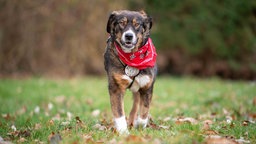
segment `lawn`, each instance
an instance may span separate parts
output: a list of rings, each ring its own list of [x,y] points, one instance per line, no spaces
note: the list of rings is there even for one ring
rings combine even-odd
[[[0,79],[0,143],[8,142],[19,143],[126,143],[155,143],[153,144],[165,143],[256,143],[256,82],[230,81],[225,81],[215,78],[209,79],[158,77],[155,86],[153,99],[150,112],[151,116],[151,121],[146,129],[130,129],[130,136],[119,136],[113,127],[112,116],[111,112],[106,79],[105,77],[82,77],[84,78],[61,79],[39,78],[13,79]],[[132,101],[131,93],[128,90],[125,97],[125,108],[127,115],[131,107]]]

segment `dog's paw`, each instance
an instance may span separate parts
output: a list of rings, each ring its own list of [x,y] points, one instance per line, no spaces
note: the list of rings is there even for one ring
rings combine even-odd
[[[147,128],[146,127],[148,123],[148,119],[149,118],[143,119],[139,117],[134,121],[134,127],[137,128],[141,128],[139,127],[143,128]]]
[[[119,118],[115,118],[114,122],[115,120],[115,127],[118,133],[122,135],[129,135],[129,133],[126,120],[125,117],[126,116],[123,116]]]

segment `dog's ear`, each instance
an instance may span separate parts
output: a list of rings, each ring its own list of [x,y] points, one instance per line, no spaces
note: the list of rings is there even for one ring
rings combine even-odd
[[[146,20],[145,18],[145,23],[144,23],[146,27],[150,30],[152,27],[153,22],[152,21],[152,17],[151,16],[147,16]]]
[[[106,29],[109,34],[111,34],[113,30],[114,26],[115,18],[118,13],[117,11],[113,11],[110,15],[108,20]]]
[[[145,12],[146,11],[141,10],[140,13],[144,18],[144,20],[143,25],[144,29],[148,30],[146,29],[150,30],[152,26],[153,22],[152,21],[152,17],[147,15]]]
[[[144,37],[145,39],[149,37],[151,28],[152,28],[153,22],[152,17],[145,14],[147,13],[143,12],[144,14],[143,29],[144,27]]]

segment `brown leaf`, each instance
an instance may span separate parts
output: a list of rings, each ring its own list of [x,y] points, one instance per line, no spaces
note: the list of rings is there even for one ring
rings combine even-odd
[[[179,118],[174,122],[177,124],[189,123],[192,124],[196,124],[199,122],[195,119],[190,117],[185,117],[187,118]]]
[[[209,130],[210,129],[210,125],[212,125],[214,123],[210,120],[206,120],[204,121],[203,122],[203,128],[201,129],[205,130]]]
[[[242,123],[243,126],[248,126],[250,122],[246,120],[245,119]]]
[[[104,126],[100,124],[96,124],[92,127],[95,129],[102,131],[106,130],[108,129]]]
[[[225,138],[217,135],[212,135],[214,136],[208,136],[205,141],[205,144],[237,144],[239,143],[234,140],[229,138]]]
[[[47,125],[52,126],[54,125],[54,119],[53,121],[52,119],[48,121],[47,124]]]
[[[42,128],[42,127],[40,123],[36,123],[34,127],[35,130],[38,130]]]
[[[129,135],[126,139],[127,142],[134,143],[140,143],[144,142],[145,144],[146,140],[142,137],[133,135]]]
[[[215,135],[219,133],[213,130],[205,130],[203,133],[206,135]]]
[[[21,115],[27,112],[27,110],[26,106],[24,106],[15,112],[19,115]]]

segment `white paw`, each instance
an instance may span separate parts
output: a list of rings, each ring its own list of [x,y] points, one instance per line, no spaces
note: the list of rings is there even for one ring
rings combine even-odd
[[[123,117],[117,118],[114,119],[115,125],[115,127],[118,133],[122,135],[128,135],[129,133],[127,126],[127,122],[126,121],[125,116],[121,116]]]
[[[141,128],[146,128],[146,127],[148,123],[148,118],[144,119],[143,119],[139,117],[135,120],[134,125],[135,128],[143,127]]]

